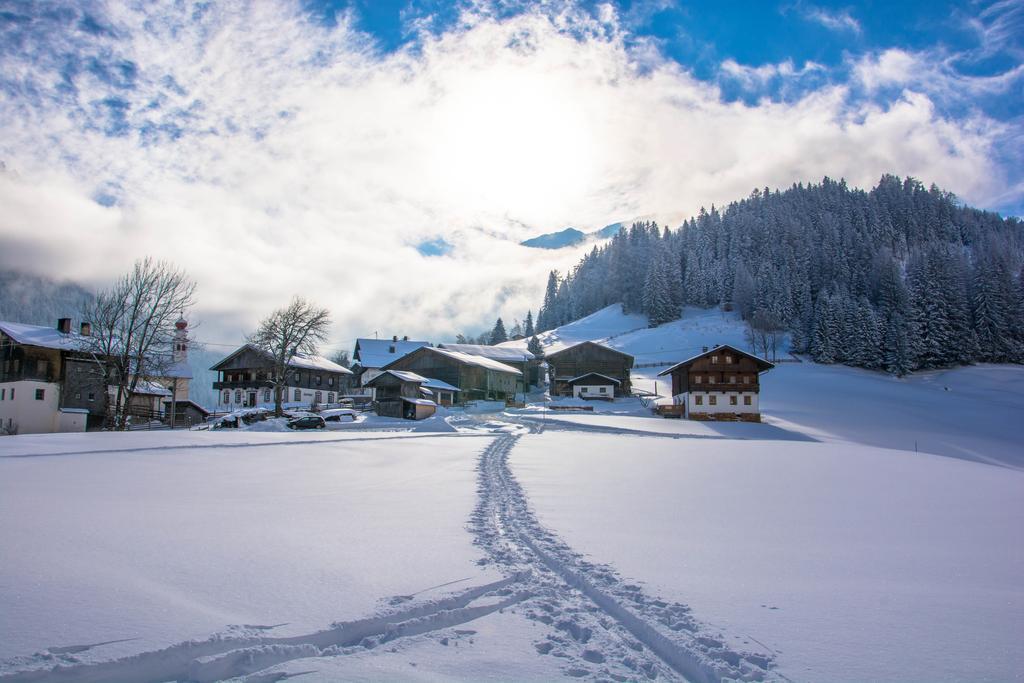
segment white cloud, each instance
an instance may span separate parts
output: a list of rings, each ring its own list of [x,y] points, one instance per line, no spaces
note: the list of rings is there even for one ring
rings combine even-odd
[[[177,2],[150,9],[158,19],[112,4],[108,15],[126,42],[103,43],[138,65],[137,89],[117,92],[130,102],[126,118],[136,128],[147,122],[188,124],[176,141],[167,135],[110,137],[86,123],[89,109],[112,92],[98,79],[80,75],[72,101],[0,101],[0,157],[19,173],[0,176],[0,266],[26,268],[99,284],[145,253],[168,258],[188,269],[199,281],[204,337],[235,340],[267,312],[299,292],[332,308],[336,341],[378,332],[438,338],[459,331],[481,329],[498,315],[521,317],[539,303],[547,269],[570,267],[580,254],[529,250],[514,244],[534,234],[571,225],[586,229],[643,214],[680,219],[713,202],[720,205],[758,188],[842,176],[855,185],[869,186],[884,172],[915,175],[983,205],[1009,188],[990,151],[1005,131],[983,117],[957,122],[939,117],[927,96],[909,92],[887,106],[852,104],[845,87],[827,86],[791,102],[750,105],[722,100],[719,90],[645,49],[640,55],[627,48],[613,12],[590,24],[568,9],[553,17],[535,12],[506,19],[467,13],[456,29],[425,37],[418,49],[380,56],[346,24],[330,29],[311,24],[297,12],[267,2],[244,9],[214,5],[199,23],[182,20]],[[59,84],[59,75],[32,56],[3,65],[51,90]],[[449,256],[425,258],[411,246],[441,236],[456,247]],[[121,203],[105,209],[88,198],[101,187],[117,187]],[[771,76],[805,71],[786,64],[770,66]]]
[[[850,32],[856,34],[860,34],[862,29],[860,23],[852,16],[848,10],[839,10],[831,11],[818,7],[809,6],[803,8],[803,16],[807,19],[817,23],[832,31],[841,32]]]

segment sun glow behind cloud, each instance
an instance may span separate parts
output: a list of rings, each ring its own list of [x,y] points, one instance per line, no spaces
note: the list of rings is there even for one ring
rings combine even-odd
[[[424,34],[415,45],[382,55],[347,20],[325,28],[289,4],[257,3],[244,7],[168,4],[110,5],[99,17],[103,32],[81,30],[82,18],[39,36],[37,46],[3,56],[7,78],[0,102],[0,156],[11,170],[0,178],[0,264],[100,284],[144,254],[176,260],[200,281],[201,311],[211,337],[237,340],[264,312],[301,292],[333,309],[339,340],[374,332],[442,337],[537,307],[547,269],[570,267],[580,250],[553,253],[518,247],[521,239],[570,225],[588,229],[644,214],[677,219],[759,188],[843,176],[853,184],[870,185],[884,172],[918,175],[982,205],[1012,190],[992,153],[1006,128],[978,114],[956,121],[937,115],[930,95],[907,82],[886,102],[850,98],[856,88],[872,89],[879,78],[866,60],[861,83],[826,83],[790,101],[732,102],[648,45],[631,44],[613,10],[590,15],[572,6],[496,19],[482,5],[440,35]],[[774,78],[799,76],[801,68],[762,68]],[[452,248],[426,254],[417,246],[439,240]]]

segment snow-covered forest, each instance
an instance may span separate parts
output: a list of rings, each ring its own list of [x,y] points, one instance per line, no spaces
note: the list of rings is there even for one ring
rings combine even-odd
[[[758,190],[721,210],[711,207],[673,231],[651,223],[636,223],[602,247],[593,249],[567,276],[551,272],[536,327],[543,332],[620,301],[625,311],[647,314],[652,326],[678,318],[684,305],[735,307],[754,328],[790,332],[794,351],[808,353],[817,361],[885,370],[894,374],[974,362],[1024,362],[1024,230],[1019,220],[963,206],[953,195],[934,186],[926,189],[918,180],[887,175],[868,192],[825,178],[819,185],[796,185],[785,191]]]

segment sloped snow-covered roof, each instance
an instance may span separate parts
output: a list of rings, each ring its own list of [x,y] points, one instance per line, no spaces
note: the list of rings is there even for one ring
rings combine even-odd
[[[356,342],[356,350],[353,358],[362,368],[381,368],[421,347],[429,346],[429,342],[418,341],[358,338]]]
[[[620,380],[616,379],[600,373],[590,372],[567,380],[565,381],[569,383],[573,383],[588,377],[597,377],[606,380],[615,384],[621,384]]]
[[[690,365],[695,361],[703,357],[719,353],[727,349],[740,356],[743,356],[754,360],[759,370],[766,371],[774,368],[774,364],[760,357],[727,344],[716,346],[693,356],[670,367],[658,374],[658,376],[663,376],[671,374],[676,369]]]
[[[459,388],[437,379],[427,378],[424,384],[425,387],[435,390],[458,392],[461,391]]]
[[[12,322],[0,321],[0,330],[17,343],[32,346],[61,350],[79,350],[85,347],[85,338],[76,333],[64,333],[54,327],[33,325]]]
[[[418,405],[423,405],[436,406],[437,404],[433,401],[428,399],[412,398],[406,397],[402,397],[401,400],[410,403]]]
[[[371,379],[366,384],[366,386],[372,386],[378,379],[387,375],[391,375],[403,381],[424,384],[427,380],[425,378],[411,371],[393,370],[385,370]]]
[[[164,387],[155,382],[147,381],[139,381],[133,393],[139,395],[172,396],[172,392]]]
[[[489,358],[451,350],[446,348],[436,348],[430,347],[431,351],[444,355],[464,363],[481,367],[499,372],[509,373],[522,376],[522,372],[515,368]]]
[[[289,359],[288,366],[296,368],[314,370],[344,374],[353,374],[352,371],[322,356],[298,354]],[[271,355],[250,343],[244,344],[210,368],[212,370],[218,370],[225,366],[235,357],[244,351],[249,350],[256,354],[264,356],[270,361]]]
[[[288,365],[292,367],[296,367],[305,369],[318,370],[343,374],[353,374],[352,371],[320,355],[301,355],[297,354],[288,360]]]
[[[501,362],[523,362],[535,359],[535,355],[522,348],[507,346],[444,343],[438,345],[439,347],[472,355],[480,356]]]

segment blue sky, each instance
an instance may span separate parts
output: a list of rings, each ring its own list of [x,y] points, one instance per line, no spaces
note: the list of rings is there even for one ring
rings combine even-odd
[[[684,66],[701,79],[721,84],[725,98],[753,102],[762,97],[793,99],[828,80],[841,82],[849,79],[851,62],[859,56],[895,49],[930,54],[935,59],[949,58],[951,72],[967,77],[996,77],[1019,66],[1024,56],[1024,2],[953,2],[910,0],[895,2],[738,2],[650,0],[618,2],[585,2],[578,5],[596,16],[602,5],[612,4],[622,17],[633,41],[653,41],[661,53]],[[418,42],[417,22],[424,21],[431,32],[441,33],[458,24],[460,3],[410,0],[311,0],[306,6],[316,19],[330,24],[348,13],[359,28],[372,36],[378,49],[386,52],[411,47]],[[798,68],[810,62],[823,67],[796,84],[777,77],[752,88],[737,82],[721,82],[721,66],[730,60],[748,68],[791,61]],[[1024,114],[1024,90],[1018,81],[1016,89],[967,101],[943,100],[942,110],[957,115],[974,106],[1001,120],[1011,121]],[[534,7],[537,3],[499,2],[497,13],[507,16]]]
[[[422,335],[478,330],[500,314],[510,320],[537,306],[548,268],[567,269],[580,255],[572,249],[542,254],[516,246],[521,240],[572,225],[585,231],[643,216],[674,226],[703,207],[744,197],[753,189],[843,177],[854,186],[869,187],[883,174],[911,175],[953,192],[969,204],[1013,215],[1024,215],[1024,0],[965,2],[630,2],[478,0],[460,3],[372,0],[257,0],[219,4],[199,0],[51,1],[0,5],[0,267],[33,270],[100,285],[147,253],[171,259],[196,276],[210,332],[235,339],[272,306],[301,291],[332,307],[341,336],[373,330]]]

